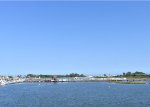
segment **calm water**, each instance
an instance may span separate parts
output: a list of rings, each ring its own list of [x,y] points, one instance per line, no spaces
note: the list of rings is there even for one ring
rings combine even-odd
[[[39,83],[28,83],[14,84],[1,87],[0,88],[0,107],[150,107],[150,86],[149,84],[137,85],[129,85],[106,83],[90,82],[86,83],[80,82],[78,83],[41,83],[39,86]]]

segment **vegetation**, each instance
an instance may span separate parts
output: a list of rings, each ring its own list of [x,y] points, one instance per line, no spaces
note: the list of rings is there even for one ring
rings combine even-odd
[[[70,77],[85,77],[85,75],[83,74],[71,73],[72,74],[62,75],[41,75],[43,74],[37,75],[33,74],[29,74],[26,76],[27,78],[32,77],[37,78],[41,77],[39,78],[57,78]]]
[[[126,81],[128,82],[120,81],[113,81],[114,83],[123,84],[146,84],[143,82],[138,82],[136,81],[137,82],[133,81],[135,82],[131,81],[133,82]]]
[[[83,74],[72,73],[68,75],[64,75],[67,77],[85,77],[85,75]]]
[[[121,74],[123,75],[118,75],[115,77],[121,77],[134,78],[150,78],[150,74],[147,74],[143,72],[139,71],[133,72],[133,73],[129,71],[129,72]]]

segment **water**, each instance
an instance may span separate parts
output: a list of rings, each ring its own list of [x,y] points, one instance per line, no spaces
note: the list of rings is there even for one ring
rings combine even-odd
[[[75,83],[29,83],[13,84],[5,86],[0,87],[0,107],[150,107],[150,84],[137,85],[121,84],[117,84],[102,82],[79,82]]]

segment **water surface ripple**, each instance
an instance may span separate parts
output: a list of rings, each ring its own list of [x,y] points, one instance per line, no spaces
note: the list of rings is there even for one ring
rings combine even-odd
[[[72,83],[27,83],[13,84],[5,86],[1,86],[0,89],[0,107],[150,107],[150,85],[148,84],[133,85],[129,84],[117,84],[102,82],[76,82]]]

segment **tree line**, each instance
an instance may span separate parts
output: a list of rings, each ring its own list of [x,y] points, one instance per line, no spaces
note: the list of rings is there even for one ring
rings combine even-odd
[[[146,73],[140,71],[132,72],[129,71],[125,73],[124,71],[122,75],[117,75],[117,77],[138,77],[145,78],[150,77],[150,74],[146,74]]]
[[[39,74],[41,75],[31,74],[27,74],[26,78],[27,76],[27,78],[31,77],[40,78],[38,77],[43,78],[57,78],[70,77],[86,77],[84,74],[72,73],[64,75],[47,75]]]

